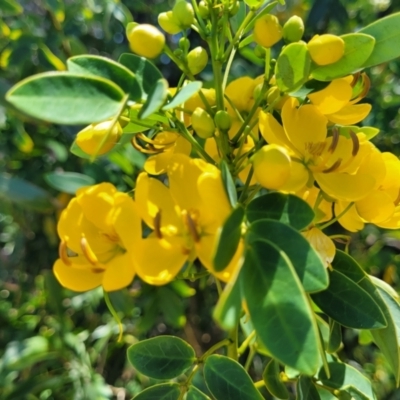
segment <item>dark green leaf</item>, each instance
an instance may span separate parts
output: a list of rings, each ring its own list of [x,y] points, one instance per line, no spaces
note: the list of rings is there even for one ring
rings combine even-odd
[[[0,0],[0,16],[5,17],[15,16],[20,14],[23,12],[23,8],[17,1],[13,0]]]
[[[318,66],[312,70],[311,75],[312,78],[323,81],[329,81],[355,72],[362,68],[363,65],[373,51],[375,40],[372,36],[362,33],[354,33],[341,36],[345,43],[345,49],[344,56],[338,61],[332,64],[323,66]]]
[[[219,236],[215,255],[213,261],[214,269],[218,272],[223,271],[229,264],[236,252],[238,248],[241,237],[241,227],[244,217],[244,208],[240,205],[232,211],[232,212],[225,221]]]
[[[171,101],[166,104],[162,109],[163,110],[168,110],[178,106],[184,103],[196,93],[200,91],[201,88],[203,83],[200,81],[195,81],[189,83],[180,89],[178,93],[173,97]]]
[[[367,400],[374,400],[376,398],[373,392],[371,382],[361,373],[353,367],[347,364],[331,362],[329,364],[330,377],[328,378],[323,368],[319,373],[319,379],[323,385],[333,389],[347,390],[352,389],[363,398]]]
[[[310,71],[311,61],[306,42],[298,42],[296,43],[291,43],[284,47],[277,60],[275,68],[276,82],[280,91],[285,93],[298,90],[308,79]]]
[[[222,180],[230,203],[232,207],[236,207],[237,201],[237,193],[235,183],[232,177],[231,173],[227,164],[223,159],[220,164]]]
[[[328,346],[326,350],[330,353],[334,353],[338,351],[342,344],[342,336],[341,327],[338,323],[331,319],[329,321],[329,339]]]
[[[5,174],[0,174],[0,199],[30,209],[41,212],[48,212],[54,209],[53,203],[49,193],[35,185],[22,179]]]
[[[189,390],[187,393],[186,400],[211,400],[210,398],[194,386],[190,386]]]
[[[152,89],[157,82],[159,80],[163,78],[163,76],[156,66],[145,58],[133,54],[125,53],[119,57],[119,63],[126,67],[134,73],[138,82],[141,87],[144,94],[143,99],[144,100],[146,99],[147,95]]]
[[[49,172],[44,175],[45,180],[50,186],[59,191],[71,194],[75,194],[78,189],[85,186],[93,185],[95,182],[93,178],[89,176],[82,174],[74,172]]]
[[[142,120],[148,117],[152,114],[158,111],[164,103],[167,97],[168,93],[168,82],[164,79],[158,80],[149,93],[146,101],[140,110],[138,114],[138,118]]]
[[[252,223],[248,232],[247,240],[251,242],[253,240],[267,240],[273,243],[281,250],[285,252],[287,256],[290,260],[304,288],[308,292],[314,292],[323,290],[327,288],[329,283],[327,269],[322,259],[308,241],[297,231],[291,227],[281,222],[270,219],[264,219]]]
[[[338,398],[329,391],[328,390],[317,385],[317,390],[321,400],[337,400]]]
[[[180,386],[176,383],[162,383],[164,384],[159,384],[146,389],[134,397],[133,400],[178,400],[180,396],[181,392]]]
[[[230,20],[230,22],[233,32],[236,32],[240,26],[244,19],[246,15],[246,6],[244,2],[239,2],[239,6],[238,11]]]
[[[279,399],[289,399],[289,393],[286,387],[283,383],[280,378],[280,371],[278,362],[273,359],[271,359],[264,370],[263,375],[263,379],[266,387],[271,394],[275,397]]]
[[[218,355],[212,355],[207,358],[204,367],[204,377],[208,388],[216,400],[262,400],[263,398],[254,385],[249,375],[241,365],[235,361],[227,357]]]
[[[7,100],[18,109],[30,116],[50,122],[68,125],[87,124],[103,121],[116,115],[122,107],[124,94],[120,88],[110,81],[102,78],[91,76],[76,75],[66,72],[46,72],[23,80],[13,87],[6,95]]]
[[[375,38],[375,44],[372,53],[369,57],[363,64],[364,68],[380,64],[394,59],[400,56],[400,46],[396,45],[400,42],[400,32],[399,28],[400,22],[400,13],[395,13],[385,17],[361,29],[359,32],[370,35]]]
[[[241,285],[240,281],[241,277],[241,270],[237,277],[231,279],[225,287],[219,299],[215,309],[213,315],[215,319],[224,329],[228,331],[234,328],[237,324],[240,318],[242,310]]]
[[[134,73],[124,66],[112,60],[105,57],[90,55],[80,55],[68,59],[67,64],[69,71],[76,74],[87,75],[92,75],[101,77],[111,81],[121,88],[124,92],[129,94],[131,99],[138,102],[142,97],[142,91]]]
[[[188,368],[192,365],[195,359],[195,354],[193,348],[180,338],[172,336],[161,336],[150,339],[144,340],[135,344],[128,348],[127,356],[129,361],[138,371],[147,376],[157,379],[171,379],[176,377],[183,373]]]
[[[310,206],[305,201],[294,195],[288,195],[276,192],[274,192],[258,197],[251,201],[246,210],[247,219],[251,222],[261,219],[269,218],[278,220],[286,224],[290,225],[297,230],[301,230],[308,226],[312,221],[314,217],[314,213]]]
[[[185,324],[186,320],[185,315],[185,305],[180,297],[169,287],[164,286],[159,288],[157,292],[157,297],[159,305],[159,309],[162,311],[166,324],[167,324],[175,328],[182,328]]]
[[[300,376],[300,377],[297,382],[296,389],[297,394],[296,399],[299,400],[320,400],[320,397],[316,388],[312,380],[308,377],[304,376]]]
[[[329,274],[330,278],[330,283],[327,289],[318,293],[312,294],[312,298],[319,308],[330,317],[344,326],[357,329],[379,329],[386,326],[385,318],[380,308],[370,295],[358,285],[342,273],[332,269]]]
[[[319,366],[319,332],[309,302],[292,264],[285,254],[269,241],[254,241],[246,248],[243,268],[242,290],[248,306],[250,317],[259,337],[272,356],[281,362],[294,368],[303,373],[311,375],[315,373]]]

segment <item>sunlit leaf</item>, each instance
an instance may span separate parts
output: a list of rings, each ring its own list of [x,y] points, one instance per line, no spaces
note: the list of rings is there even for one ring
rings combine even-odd
[[[78,189],[85,186],[93,185],[95,182],[93,178],[89,176],[80,173],[72,172],[50,172],[46,174],[45,173],[44,177],[46,181],[50,186],[59,191],[71,194],[75,194]]]

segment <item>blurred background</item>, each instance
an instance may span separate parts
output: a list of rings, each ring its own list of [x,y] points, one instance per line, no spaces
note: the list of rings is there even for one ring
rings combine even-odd
[[[174,282],[164,287],[151,287],[137,281],[128,289],[112,293],[110,297],[124,324],[123,341],[117,342],[118,326],[105,305],[101,289],[81,294],[62,289],[51,273],[52,264],[57,257],[58,240],[56,231],[57,217],[72,196],[73,188],[59,187],[54,182],[54,172],[79,172],[85,174],[88,184],[108,181],[125,191],[131,190],[145,157],[130,147],[122,147],[93,163],[77,157],[69,152],[74,136],[83,127],[51,125],[30,120],[5,107],[4,94],[15,83],[33,74],[53,70],[62,70],[68,57],[86,53],[106,56],[115,60],[129,49],[125,35],[125,25],[132,21],[157,24],[157,14],[172,9],[173,1],[135,0],[0,0],[0,400],[77,400],[128,399],[154,382],[136,373],[126,362],[126,348],[138,340],[160,334],[177,334],[190,342],[199,354],[223,337],[224,333],[212,322],[211,314],[218,297],[214,285],[207,278],[191,283]],[[286,6],[277,7],[277,14],[283,23],[293,14],[301,16],[306,23],[306,41],[315,33],[329,32],[339,34],[352,32],[380,18],[400,10],[400,0],[286,0]],[[371,89],[366,101],[374,106],[365,124],[377,127],[382,131],[373,141],[381,150],[400,155],[400,59],[370,69]],[[380,230],[368,225],[364,230],[351,238],[350,251],[368,272],[383,279],[399,291],[400,245],[400,232]],[[400,399],[400,394],[385,360],[368,336],[352,330],[343,331],[344,346],[340,353],[342,359],[365,371],[373,382],[379,399]],[[246,51],[236,57],[232,69],[232,78],[245,74],[255,77],[262,72],[252,61],[254,57],[251,51]],[[156,63],[173,87],[181,74],[166,56],[161,56]],[[250,371],[255,380],[260,379],[266,359],[256,356]],[[201,76],[212,86],[212,70],[206,69]],[[200,38],[191,34],[192,47],[200,44]],[[172,48],[180,37],[176,35],[168,38]],[[335,225],[331,232],[339,233],[341,228]],[[200,375],[197,384],[202,385]]]

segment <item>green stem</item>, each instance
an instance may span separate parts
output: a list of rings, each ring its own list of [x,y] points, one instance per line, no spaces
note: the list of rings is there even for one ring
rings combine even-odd
[[[118,315],[115,309],[112,304],[108,294],[104,289],[103,292],[104,298],[108,309],[113,317],[117,323],[119,328],[119,334],[117,342],[119,342],[122,340],[123,328],[121,320]]]
[[[244,200],[247,194],[254,171],[254,170],[253,166],[252,166],[247,177],[243,190],[238,200],[239,203],[242,203]]]
[[[254,385],[256,388],[261,388],[265,386],[265,384],[264,380],[262,380],[255,382]]]
[[[339,220],[342,217],[347,213],[354,204],[354,202],[351,202],[341,213],[334,218],[328,222],[322,225],[317,226],[318,229],[322,230],[328,227]]]
[[[193,379],[196,373],[199,368],[199,364],[196,364],[193,368],[191,372],[186,380],[182,385],[182,390],[179,397],[178,396],[178,400],[183,400],[184,397],[190,386],[191,382]]]
[[[236,361],[238,360],[238,326],[234,327],[229,333],[229,337],[230,343],[227,348],[227,356],[231,358]]]
[[[243,342],[239,348],[238,350],[238,354],[241,355],[242,355],[249,345],[251,341],[255,338],[256,334],[256,332],[254,329],[249,335]]]
[[[217,350],[225,346],[228,346],[232,344],[231,339],[227,338],[226,338],[221,341],[217,343],[214,345],[203,354],[199,359],[199,363],[203,363],[206,359],[207,357],[211,355]]]
[[[226,88],[227,82],[232,64],[236,51],[236,49],[232,49],[231,53],[230,53],[229,57],[224,74],[222,85],[222,89],[224,93]]]
[[[253,361],[254,357],[256,353],[256,352],[253,347],[250,347],[250,351],[245,363],[244,367],[246,371],[249,371],[251,365]]]

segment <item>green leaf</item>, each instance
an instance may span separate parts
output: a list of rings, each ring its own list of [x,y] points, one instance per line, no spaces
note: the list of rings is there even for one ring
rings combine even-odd
[[[178,106],[184,103],[196,93],[200,91],[201,88],[203,83],[200,81],[195,81],[189,83],[181,88],[177,94],[161,109],[164,110],[168,110]]]
[[[98,76],[104,78],[113,82],[123,90],[124,92],[129,94],[131,99],[138,102],[142,97],[142,91],[134,73],[124,66],[112,60],[105,57],[90,55],[80,55],[68,59],[67,64],[69,71],[76,74]]]
[[[71,194],[75,194],[78,189],[85,186],[94,185],[95,181],[92,177],[82,174],[74,172],[49,172],[44,175],[44,179],[50,186],[59,191]]]
[[[155,65],[145,58],[133,54],[125,53],[120,56],[118,61],[127,68],[134,73],[139,84],[142,89],[143,95],[143,100],[146,100],[148,94],[152,89],[157,82],[159,80],[163,78],[162,74]]]
[[[227,164],[223,159],[220,164],[221,174],[225,190],[227,194],[230,203],[232,207],[236,207],[237,201],[237,193],[235,183],[232,177],[231,173]]]
[[[236,252],[238,248],[241,237],[241,227],[245,213],[244,208],[239,204],[238,207],[232,211],[224,223],[221,231],[219,235],[216,250],[213,261],[214,269],[218,272],[223,271],[229,264]]]
[[[127,354],[129,362],[140,372],[145,375],[157,379],[171,379],[176,377],[183,373],[188,368],[192,365],[195,360],[195,354],[193,348],[180,338],[172,336],[161,336],[139,342],[129,347]]]
[[[310,72],[311,61],[306,42],[298,42],[296,43],[291,43],[284,47],[277,60],[275,68],[276,83],[281,92],[285,93],[298,90],[308,79]]]
[[[338,323],[331,319],[329,321],[329,340],[328,345],[326,350],[330,353],[334,353],[338,351],[340,348],[342,344],[342,336],[341,327]]]
[[[283,383],[280,378],[280,371],[278,362],[273,359],[271,359],[265,368],[262,376],[266,387],[271,394],[275,397],[279,399],[289,399],[289,393],[286,387]]]
[[[78,75],[65,72],[46,72],[23,80],[10,89],[6,95],[6,99],[19,110],[30,116],[50,122],[68,125],[88,124],[103,121],[116,115],[120,110],[123,103],[124,94],[120,88],[110,81],[99,77]]]
[[[254,241],[246,248],[243,268],[242,291],[247,302],[251,320],[259,337],[271,355],[279,361],[303,373],[310,375],[314,374],[319,366],[319,332],[310,305],[292,264],[286,255],[270,242],[266,241]]]
[[[146,101],[140,110],[138,114],[138,119],[144,119],[148,117],[152,114],[158,111],[164,103],[167,97],[168,93],[168,82],[164,79],[158,80],[149,93]]]
[[[204,376],[207,387],[216,400],[262,400],[263,398],[254,385],[249,375],[241,365],[235,361],[227,357],[218,355],[212,355],[206,358],[204,369]]]
[[[273,192],[256,198],[249,203],[246,210],[246,216],[250,223],[260,219],[274,219],[289,225],[298,230],[302,230],[310,224],[314,218],[314,213],[310,206],[304,201],[295,195]]]
[[[386,324],[385,318],[380,308],[371,296],[357,284],[336,269],[329,272],[330,282],[329,286],[326,290],[311,295],[313,300],[321,310],[334,320],[347,327],[358,329],[377,329],[384,328]]]
[[[190,386],[186,396],[186,400],[211,400],[210,398],[194,386]]]
[[[54,208],[51,197],[48,192],[33,184],[22,179],[3,173],[4,174],[0,174],[0,199],[38,212],[51,212]]]
[[[228,331],[236,327],[241,315],[242,309],[241,284],[240,282],[241,276],[241,271],[240,269],[238,276],[229,280],[223,291],[214,310],[213,316],[215,320],[219,323],[222,328]]]
[[[297,382],[296,389],[297,394],[296,399],[299,400],[320,400],[320,397],[318,393],[317,389],[310,378],[305,376],[300,376],[300,377]]]
[[[365,68],[380,64],[394,59],[400,56],[400,46],[397,45],[400,43],[400,32],[399,28],[400,22],[400,13],[395,13],[385,17],[361,29],[359,32],[370,35],[375,38],[375,44],[372,53],[362,66]]]
[[[329,81],[340,77],[345,76],[360,70],[365,62],[371,54],[373,50],[375,42],[374,37],[363,33],[354,33],[341,36],[345,43],[345,49],[344,56],[338,61],[332,64],[323,66],[318,66],[312,70],[311,75],[312,78],[323,81]]]
[[[339,399],[328,390],[317,385],[317,390],[321,400],[336,400]]]
[[[327,288],[329,283],[327,270],[323,261],[317,252],[305,238],[297,231],[291,227],[281,222],[270,219],[259,220],[251,224],[248,231],[248,235],[246,239],[250,242],[254,240],[267,240],[275,245],[286,254],[293,266],[306,292],[315,292],[323,290]]]
[[[352,132],[356,134],[361,132],[362,133],[366,136],[366,140],[369,140],[376,136],[380,131],[378,128],[373,127],[361,126],[363,127],[355,126],[344,126],[339,128],[340,134],[348,138],[351,138],[350,132]]]
[[[371,383],[365,376],[353,367],[347,364],[331,362],[329,364],[330,378],[327,377],[325,371],[321,369],[318,376],[323,385],[333,389],[354,391],[364,399],[369,400],[377,399],[373,391]]]
[[[13,0],[0,0],[0,15],[3,17],[7,17],[19,15],[23,12],[23,8],[17,1]]]
[[[134,397],[133,400],[176,400],[180,397],[181,391],[179,384],[175,383],[162,383],[164,384],[159,384],[146,389]]]

